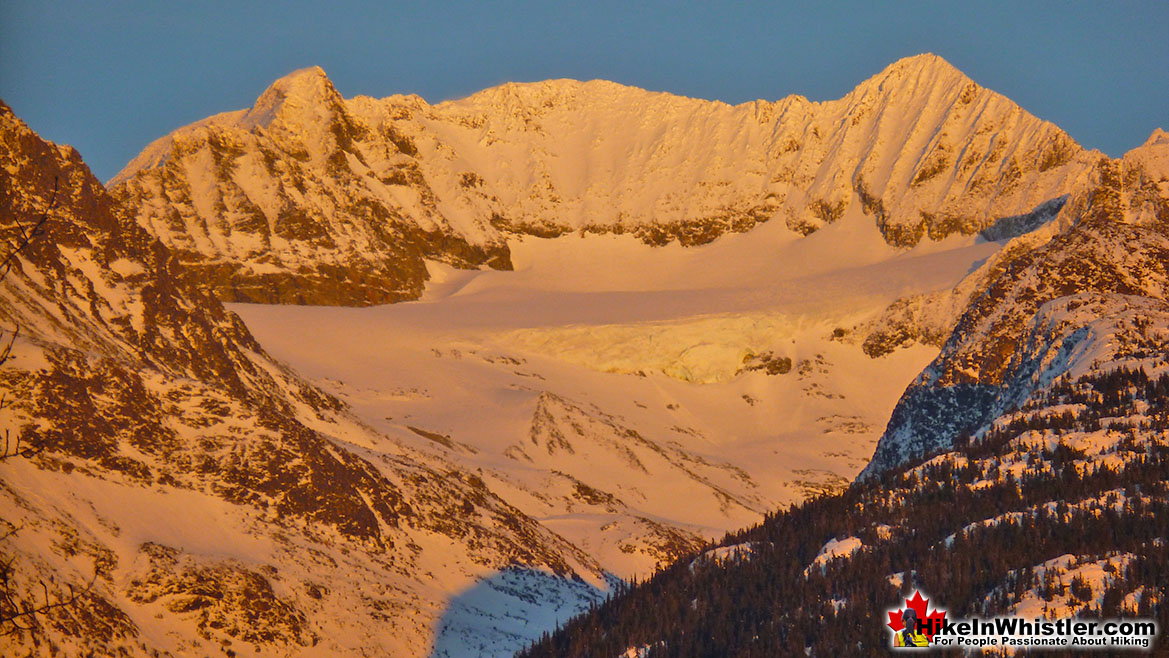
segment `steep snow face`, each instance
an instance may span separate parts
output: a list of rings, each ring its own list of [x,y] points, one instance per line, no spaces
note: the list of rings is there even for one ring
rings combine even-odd
[[[41,615],[35,633],[3,627],[5,654],[56,650],[69,655],[209,655],[227,650],[259,655],[426,655],[450,600],[504,569],[520,575],[511,595],[537,609],[558,591],[573,591],[574,598],[561,604],[566,615],[596,596],[607,584],[596,560],[499,497],[474,473],[412,446],[419,437],[408,431],[379,432],[362,423],[338,401],[271,360],[237,317],[189,279],[189,273],[110,198],[72,149],[45,143],[0,103],[0,230],[6,243],[47,211],[46,232],[21,253],[0,285],[0,324],[21,330],[0,376],[0,428],[35,453],[0,461],[0,552],[16,606],[44,604],[40,581],[48,583],[51,602],[67,595],[67,585],[85,591],[76,603]],[[509,647],[548,629],[536,620]]]
[[[903,246],[981,230],[999,218],[1024,214],[1072,189],[1094,159],[1055,126],[1031,116],[1003,96],[981,87],[935,55],[923,55],[898,61],[839,100],[815,104],[797,96],[734,106],[596,81],[557,80],[495,87],[461,100],[431,105],[414,95],[342,100],[319,68],[305,69],[277,81],[249,110],[217,115],[154,142],[110,183],[116,194],[132,208],[140,223],[206,274],[223,300],[358,305],[418,297],[422,290],[426,257],[461,267],[509,267],[508,234],[550,237],[570,233],[631,233],[646,243],[696,245],[776,219],[796,236],[820,230],[852,211],[865,213],[888,243]]]
[[[1164,172],[1169,158],[1169,141],[1156,132],[1147,144],[1118,160],[1098,160],[1088,183],[1073,194],[1054,221],[1035,233],[1016,238],[968,279],[961,297],[969,300],[938,358],[917,378],[898,404],[866,474],[874,474],[921,454],[950,447],[961,434],[979,436],[998,415],[1023,404],[1065,373],[1080,376],[1088,370],[1133,366],[1163,350],[1168,325],[1165,301],[1169,296],[1169,179]]]

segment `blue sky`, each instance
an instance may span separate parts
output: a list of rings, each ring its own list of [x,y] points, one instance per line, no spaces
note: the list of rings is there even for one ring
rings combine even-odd
[[[660,2],[369,2],[73,2],[0,0],[0,97],[45,138],[76,146],[102,180],[108,179],[149,142],[175,128],[214,113],[249,106],[271,81],[294,69],[320,64],[344,96],[417,93],[432,102],[459,97],[508,80],[527,81],[558,77],[603,78],[652,89],[734,103],[798,93],[815,100],[836,99],[898,57],[934,51],[984,85],[1009,96],[1032,113],[1057,123],[1083,144],[1116,156],[1144,141],[1154,127],[1169,127],[1169,2],[1003,2],[798,3]]]

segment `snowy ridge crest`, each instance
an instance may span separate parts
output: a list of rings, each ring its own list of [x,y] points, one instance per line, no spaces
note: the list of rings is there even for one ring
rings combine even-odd
[[[177,131],[152,145],[110,183],[145,228],[210,277],[219,296],[226,300],[358,305],[416,298],[427,276],[423,258],[463,267],[510,267],[507,238],[516,235],[554,237],[571,233],[631,234],[650,245],[701,245],[729,232],[746,232],[764,222],[779,221],[801,236],[823,229],[851,211],[867,215],[890,245],[903,246],[978,232],[999,218],[1023,215],[1069,192],[1090,171],[1094,158],[1057,127],[1028,114],[1008,99],[976,84],[936,55],[921,55],[896,62],[839,100],[815,103],[798,96],[735,105],[652,92],[601,80],[506,83],[463,99],[431,105],[416,96],[341,99],[319,67],[298,71],[274,83],[249,110],[219,115]]]

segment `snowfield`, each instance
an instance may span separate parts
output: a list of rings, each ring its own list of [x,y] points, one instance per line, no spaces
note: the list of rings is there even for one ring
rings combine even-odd
[[[707,246],[651,248],[630,236],[592,235],[512,240],[516,272],[462,271],[431,262],[432,279],[421,301],[366,308],[231,305],[268,352],[346,403],[362,423],[481,477],[491,491],[590,555],[615,578],[644,577],[677,555],[761,519],[763,513],[848,484],[867,462],[898,395],[937,353],[937,348],[916,344],[874,360],[862,352],[854,329],[868,325],[898,296],[950,289],[1000,245],[957,237],[911,249],[891,248],[859,212],[807,238],[798,239],[778,224],[720,238]],[[453,603],[436,630],[439,655],[461,655],[453,647],[499,646],[501,656],[544,629],[492,618],[510,607],[469,604],[452,591]],[[483,573],[482,595],[495,602],[510,590]],[[587,590],[540,586],[588,605]]]

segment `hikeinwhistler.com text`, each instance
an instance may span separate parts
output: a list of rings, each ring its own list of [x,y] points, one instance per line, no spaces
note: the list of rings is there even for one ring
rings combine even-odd
[[[1012,617],[994,617],[983,619],[918,621],[919,628],[934,635],[930,643],[932,647],[970,648],[1007,647],[1025,649],[1094,649],[1125,649],[1148,650],[1152,648],[1159,631],[1156,621],[1149,619],[1120,619],[1084,620],[1065,618],[1053,620]]]

